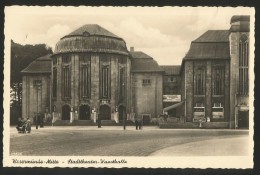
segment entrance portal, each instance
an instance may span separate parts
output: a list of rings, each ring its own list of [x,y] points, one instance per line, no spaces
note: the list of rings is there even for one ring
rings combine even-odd
[[[143,125],[149,125],[150,123],[150,115],[148,114],[143,114]]]
[[[238,111],[238,128],[249,128],[249,111]]]
[[[101,107],[100,105],[100,111],[99,109],[100,113],[99,116],[101,119],[102,120],[111,120],[111,111],[110,107],[106,105],[102,105]]]
[[[64,105],[62,108],[62,120],[70,120],[70,113],[71,109],[69,105]]]
[[[124,120],[124,116],[126,112],[126,110],[124,106],[122,105],[120,105],[118,109],[119,117],[119,121],[122,120],[120,121]]]
[[[81,105],[79,108],[79,120],[90,120],[90,115],[91,115],[90,111],[90,107],[87,105]]]

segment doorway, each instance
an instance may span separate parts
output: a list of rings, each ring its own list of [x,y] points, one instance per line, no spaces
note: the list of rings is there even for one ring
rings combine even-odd
[[[152,117],[148,114],[144,114],[143,117],[143,125],[149,125],[150,123],[150,119],[151,121],[150,117]]]
[[[81,105],[79,109],[79,120],[90,120],[91,113],[90,112],[90,107],[87,105]]]
[[[111,111],[110,107],[106,105],[102,105],[101,107],[100,105],[100,112],[99,116],[101,119],[102,120],[111,120]]]
[[[69,105],[64,105],[62,108],[62,120],[70,120],[70,113],[71,109]]]
[[[238,128],[243,128],[248,129],[249,127],[249,111],[238,111]]]

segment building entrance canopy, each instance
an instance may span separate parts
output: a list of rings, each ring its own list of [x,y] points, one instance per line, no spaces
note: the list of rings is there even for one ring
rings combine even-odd
[[[162,110],[165,112],[178,107],[182,105],[184,102],[184,101],[177,103],[173,105],[167,107]]]

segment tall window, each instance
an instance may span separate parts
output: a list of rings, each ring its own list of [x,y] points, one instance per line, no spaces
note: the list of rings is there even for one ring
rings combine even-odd
[[[224,77],[224,67],[220,66],[216,67],[213,66],[212,73],[212,87],[213,95],[224,95],[224,82],[225,84]]]
[[[57,69],[55,68],[53,68],[53,97],[56,98],[57,96]]]
[[[102,98],[108,98],[109,94],[109,84],[108,80],[109,76],[109,67],[107,66],[103,66],[102,69],[102,73],[101,71],[102,77],[101,79],[102,83]]]
[[[69,66],[64,66],[62,70],[62,81],[63,87],[62,85],[63,89],[63,96],[64,98],[68,98],[71,97],[71,78]]]
[[[86,98],[90,97],[90,69],[88,65],[83,65],[81,68],[81,87],[80,85],[81,89],[81,96]]]
[[[196,68],[194,71],[194,94],[197,95],[205,95],[205,67],[198,67],[200,68]]]
[[[119,87],[119,93],[120,99],[123,99],[124,95],[125,80],[123,79],[125,79],[124,76],[124,71],[125,73],[124,68],[120,68],[119,73],[119,84],[120,82]]]
[[[249,55],[248,44],[248,37],[244,34],[242,35],[241,35],[239,43],[239,86],[238,88],[239,94],[246,95],[248,95],[249,89],[249,83],[248,66],[248,59]]]

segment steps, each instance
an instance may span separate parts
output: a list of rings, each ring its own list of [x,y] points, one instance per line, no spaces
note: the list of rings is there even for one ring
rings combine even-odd
[[[56,120],[53,125],[56,126],[97,126],[97,123],[95,123],[91,120],[74,120],[71,124],[69,120]],[[101,120],[101,126],[123,126],[123,121],[119,121],[119,123],[117,123],[113,120]],[[134,126],[135,124],[131,120],[127,120],[126,122],[126,126]]]

